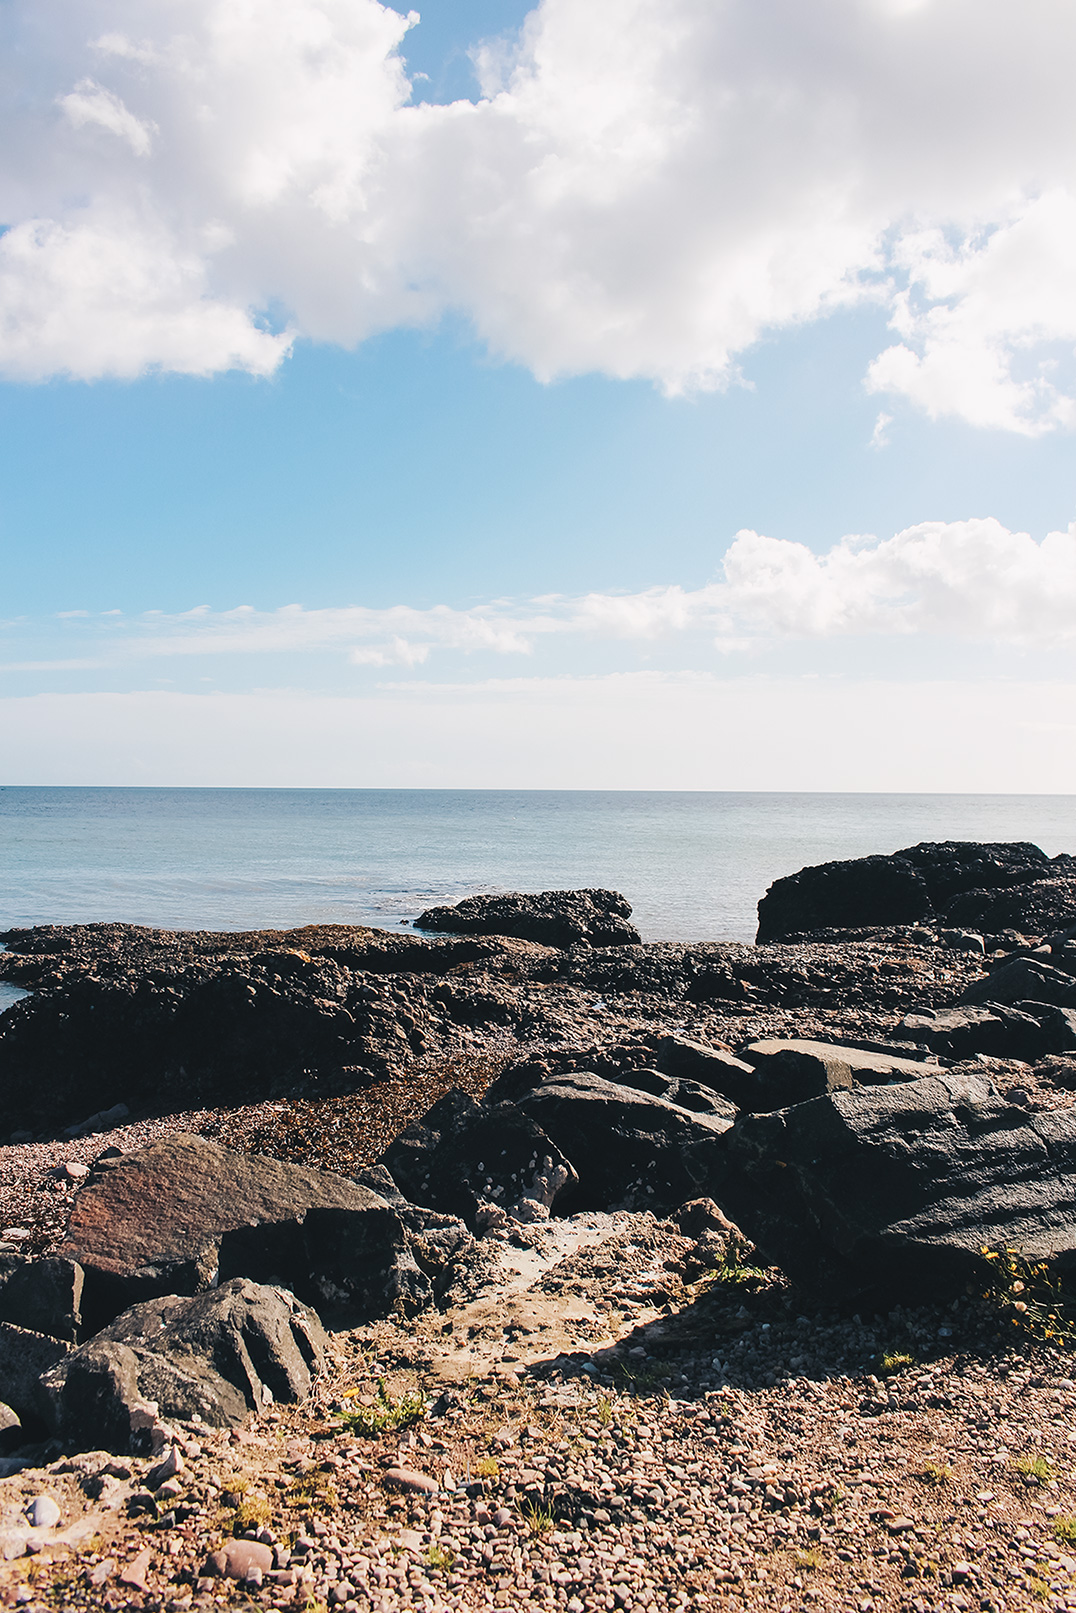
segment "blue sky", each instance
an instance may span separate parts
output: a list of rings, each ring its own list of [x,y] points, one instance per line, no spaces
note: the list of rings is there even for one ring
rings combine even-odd
[[[1046,82],[1073,29],[1066,7],[1042,0],[1030,43],[1000,0],[975,9],[953,0],[841,0],[808,38],[766,38],[746,0],[577,6],[437,1],[411,29],[372,0],[283,0],[240,68],[220,42],[239,14],[224,0],[136,7],[121,0],[70,0],[46,41],[26,0],[9,5],[0,133],[13,160],[0,188],[1,701],[12,782],[304,783],[1076,790],[1073,342],[1076,338],[1076,206],[1072,133]],[[217,122],[207,157],[189,87],[192,61]],[[910,92],[947,97],[939,127],[922,129]],[[737,120],[722,123],[731,87],[745,99]]]

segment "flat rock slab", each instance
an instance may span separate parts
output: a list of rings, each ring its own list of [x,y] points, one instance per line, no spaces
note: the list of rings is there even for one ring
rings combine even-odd
[[[744,1055],[754,1070],[753,1083],[741,1087],[741,1107],[757,1112],[779,1109],[829,1092],[916,1078],[937,1067],[932,1060],[916,1060],[847,1046],[802,1039],[768,1039],[751,1043]]]
[[[743,1116],[723,1140],[723,1158],[712,1196],[764,1253],[796,1282],[830,1300],[880,1307],[953,1298],[989,1272],[983,1247],[1013,1246],[1032,1259],[1076,1265],[1076,1110],[1031,1114],[1004,1101],[986,1078],[953,1070],[898,1084],[840,1091],[772,1113]]]

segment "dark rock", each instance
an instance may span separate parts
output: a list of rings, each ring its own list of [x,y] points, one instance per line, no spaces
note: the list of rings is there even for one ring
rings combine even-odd
[[[61,1254],[81,1265],[86,1273],[85,1304],[89,1325],[97,1326],[138,1300],[164,1294],[193,1294],[211,1285],[220,1276],[246,1275],[263,1282],[271,1275],[290,1284],[306,1268],[302,1225],[307,1212],[317,1205],[379,1215],[383,1223],[386,1206],[376,1195],[344,1178],[262,1157],[249,1157],[221,1147],[199,1136],[177,1134],[118,1158],[99,1162],[76,1197]],[[222,1272],[222,1239],[234,1234],[229,1243]]]
[[[672,1034],[661,1039],[657,1048],[659,1068],[671,1076],[684,1079],[709,1088],[739,1105],[739,1095],[753,1091],[754,1067],[727,1050],[714,1048],[679,1034]]]
[[[41,1388],[50,1425],[58,1436],[81,1447],[127,1451],[146,1402],[155,1403],[161,1418],[186,1420],[197,1417],[216,1427],[236,1427],[274,1401],[292,1403],[305,1399],[326,1361],[327,1341],[316,1314],[285,1291],[238,1278],[192,1298],[168,1295],[136,1305],[44,1376]]]
[[[906,1083],[838,1092],[770,1114],[743,1116],[724,1139],[712,1195],[761,1250],[796,1282],[828,1300],[887,1309],[897,1302],[916,1303],[949,1299],[986,1274],[983,1246],[1016,1246],[1028,1257],[1066,1265],[1076,1260],[1076,1226],[1071,1209],[1076,1181],[1076,1110],[1029,1114],[1006,1103],[983,1076],[947,1071]]]
[[[836,861],[813,866],[774,882],[758,904],[757,943],[782,940],[791,935],[826,929],[847,929],[870,925],[908,924],[930,916],[933,910],[926,884],[920,873],[904,858],[877,855],[854,860]]]
[[[752,1069],[752,1077],[744,1082],[740,1107],[757,1113],[782,1108],[829,1092],[915,1078],[934,1067],[932,1062],[907,1058],[895,1053],[866,1050],[848,1045],[796,1039],[770,1039],[750,1043],[745,1052]]]
[[[5,1280],[0,1291],[0,1320],[34,1332],[47,1334],[69,1343],[77,1343],[81,1324],[81,1304],[83,1285],[83,1270],[77,1263],[62,1257],[21,1262]]]
[[[935,1010],[919,1010],[904,1017],[898,1028],[926,1044],[936,1053],[954,1060],[970,1059],[980,1054],[993,1058],[1016,1059],[1032,1062],[1049,1053],[1066,1051],[1068,1045],[1062,1023],[1047,1031],[1040,1013],[994,1003],[980,1006],[969,1006]],[[1065,1014],[1069,1011],[1037,1005],[1051,1014]]]
[[[537,1123],[575,1167],[580,1182],[571,1195],[565,1195],[563,1209],[670,1209],[700,1194],[714,1172],[719,1141],[736,1114],[730,1103],[723,1113],[697,1113],[661,1098],[583,1072],[559,1075],[519,1097],[518,1109]],[[485,1101],[496,1102],[497,1083]]]
[[[961,907],[957,900],[963,892],[1004,890],[1042,880],[1054,868],[1041,850],[1030,843],[922,842],[888,856],[879,855],[813,866],[773,883],[759,904],[758,942],[777,941],[824,930],[850,930],[866,926],[908,925],[942,914],[950,927],[998,930],[1019,921],[1012,917],[991,922],[973,905]],[[1020,893],[1013,894],[1014,912],[1019,910]]]
[[[492,1111],[458,1090],[448,1093],[420,1121],[405,1129],[394,1141],[380,1161],[409,1200],[463,1218],[473,1229],[482,1210],[497,1203],[513,1219],[530,1221],[544,1218],[579,1182],[574,1168],[536,1122],[525,1114],[504,1106]]]
[[[1011,1005],[1023,1001],[1033,1001],[1069,1008],[1076,1008],[1076,980],[1066,973],[1037,958],[1021,957],[994,967],[989,974],[966,987],[958,999],[960,1004],[996,1004]]]
[[[953,900],[947,910],[947,918],[955,923],[994,933],[1013,927],[1027,935],[1043,935],[1076,922],[1076,871],[1072,871],[1069,859],[1069,871],[1001,890],[987,888],[967,891]]]
[[[597,889],[550,891],[535,894],[517,893],[472,896],[453,906],[433,907],[415,919],[416,928],[465,934],[513,936],[561,949],[577,945],[601,947],[638,943],[642,940],[636,927],[627,922],[633,910],[624,897],[613,891]]]
[[[42,1374],[64,1359],[70,1347],[54,1338],[6,1323],[0,1323],[0,1381],[5,1401],[21,1418],[35,1418],[40,1412],[38,1382]]]

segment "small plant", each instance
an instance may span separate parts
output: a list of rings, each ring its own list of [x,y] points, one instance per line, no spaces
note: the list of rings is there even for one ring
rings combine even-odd
[[[312,1471],[302,1475],[295,1480],[288,1491],[288,1500],[294,1506],[307,1508],[312,1511],[334,1508],[338,1503],[338,1494],[335,1487],[323,1472]]]
[[[1053,1521],[1052,1529],[1055,1540],[1060,1544],[1070,1546],[1076,1545],[1076,1518],[1069,1516],[1060,1516]]]
[[[531,1535],[537,1537],[543,1536],[553,1531],[555,1520],[552,1511],[547,1507],[541,1506],[536,1502],[525,1502],[521,1509],[521,1515]]]
[[[602,1395],[598,1397],[596,1408],[599,1425],[603,1428],[607,1428],[611,1425],[613,1418],[613,1405],[611,1397],[607,1395]]]
[[[246,1492],[241,1497],[234,1513],[233,1526],[240,1532],[250,1529],[266,1527],[270,1523],[272,1515],[269,1503],[265,1496],[254,1492]]]
[[[1047,1458],[1040,1455],[1020,1457],[1014,1464],[1015,1470],[1029,1482],[1036,1484],[1049,1482],[1055,1475],[1053,1465]]]
[[[885,1351],[880,1360],[880,1369],[883,1374],[894,1375],[909,1369],[916,1364],[915,1357],[906,1351]]]
[[[824,1559],[821,1549],[815,1545],[809,1548],[797,1550],[795,1560],[798,1567],[816,1571],[824,1565]]]
[[[343,1425],[355,1433],[368,1437],[374,1437],[408,1427],[421,1420],[426,1414],[427,1402],[420,1390],[408,1391],[398,1397],[388,1395],[383,1377],[377,1379],[377,1398],[373,1406],[357,1406],[342,1414]]]
[[[1076,1323],[1071,1300],[1060,1278],[1046,1262],[1034,1262],[1010,1247],[995,1249],[984,1246],[980,1251],[990,1266],[992,1282],[982,1297],[1000,1313],[1002,1319],[1019,1333],[1042,1343],[1065,1346],[1076,1344]]]
[[[431,1569],[449,1571],[456,1561],[456,1554],[448,1548],[443,1547],[435,1541],[429,1547],[426,1553],[426,1563]]]
[[[950,1482],[953,1477],[953,1470],[948,1464],[932,1461],[927,1461],[917,1475],[923,1481],[935,1486],[941,1486]]]
[[[766,1269],[750,1263],[744,1259],[741,1246],[735,1242],[730,1242],[721,1262],[711,1275],[707,1287],[716,1284],[739,1286],[756,1286],[767,1281],[770,1274]]]
[[[500,1467],[496,1458],[492,1456],[485,1456],[477,1461],[475,1465],[475,1473],[478,1478],[493,1480],[500,1476]]]

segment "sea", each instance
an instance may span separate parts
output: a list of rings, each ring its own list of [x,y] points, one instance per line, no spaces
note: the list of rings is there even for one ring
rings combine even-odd
[[[773,880],[813,863],[893,850],[925,839],[1031,840],[1049,854],[1076,851],[1076,797],[1056,795],[829,794],[697,792],[326,789],[78,788],[0,787],[0,929],[38,924],[122,921],[151,926],[227,930],[338,922],[401,929],[428,907],[479,892],[601,886],[626,894],[644,939],[751,941],[758,901]]]

